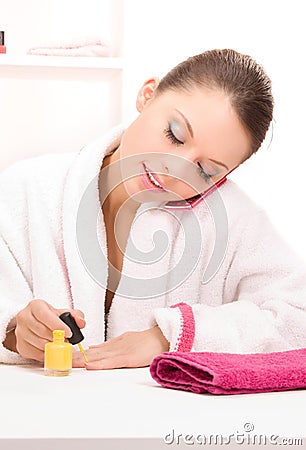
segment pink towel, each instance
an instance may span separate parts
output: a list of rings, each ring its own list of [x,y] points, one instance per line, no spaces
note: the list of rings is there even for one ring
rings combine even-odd
[[[60,56],[103,56],[101,57],[110,56],[111,51],[110,47],[99,39],[91,38],[85,38],[83,39],[71,39],[70,41],[56,42],[50,43],[43,45],[30,48],[27,53],[33,55]]]
[[[154,380],[164,387],[200,393],[223,394],[241,394],[300,389],[306,389],[306,348],[280,352],[248,354],[240,354],[205,352],[166,352],[155,357],[150,366],[150,373]]]

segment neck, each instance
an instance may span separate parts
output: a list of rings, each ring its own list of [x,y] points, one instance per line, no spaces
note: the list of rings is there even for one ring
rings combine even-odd
[[[101,207],[104,213],[108,217],[115,218],[117,215],[120,208],[124,205],[124,213],[130,216],[134,216],[139,206],[139,203],[130,198],[125,189],[121,176],[119,161],[119,150],[117,149],[113,154],[104,157],[99,176],[99,194]]]

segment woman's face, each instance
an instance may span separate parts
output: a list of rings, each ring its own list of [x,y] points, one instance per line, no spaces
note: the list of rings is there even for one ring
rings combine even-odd
[[[124,132],[120,145],[113,156],[120,158],[125,190],[129,196],[142,201],[157,201],[186,199],[203,192],[246,158],[250,150],[250,138],[241,124],[227,97],[223,93],[202,88],[196,88],[189,92],[168,91],[158,96],[153,95],[158,82],[156,79],[150,79],[144,84],[137,97],[137,107],[139,115]]]

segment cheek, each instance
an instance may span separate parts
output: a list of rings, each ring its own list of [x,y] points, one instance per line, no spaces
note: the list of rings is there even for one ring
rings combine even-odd
[[[180,180],[175,179],[177,180],[172,179],[172,189],[174,193],[178,195],[181,199],[186,199],[194,196],[198,194],[198,192],[191,186],[182,179]]]
[[[198,190],[193,187],[195,179],[189,180],[189,184],[185,181],[186,173],[186,168],[181,166],[181,161],[179,157],[177,161],[174,159],[179,151],[168,142],[161,125],[157,126],[153,124],[150,128],[147,123],[144,125],[139,122],[134,122],[126,131],[122,137],[120,158],[125,158],[131,156],[125,162],[125,166],[123,170],[123,175],[133,174],[133,177],[124,181],[125,189],[129,196],[133,196],[138,192],[146,190],[141,181],[142,162],[144,162],[150,167],[160,173],[161,180],[165,183],[168,190],[178,196],[177,200],[189,198],[203,191],[202,187],[197,186]],[[169,166],[169,175],[167,175],[166,166]],[[172,174],[179,178],[174,178],[171,174]]]
[[[163,153],[169,151],[169,146],[163,132],[163,127],[161,123],[156,121],[156,115],[154,119],[148,118],[150,117],[136,119],[129,127],[126,131],[124,141],[126,147],[125,152],[127,154],[134,154]]]

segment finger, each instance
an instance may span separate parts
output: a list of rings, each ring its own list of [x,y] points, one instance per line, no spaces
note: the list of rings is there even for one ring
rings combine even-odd
[[[118,355],[119,352],[115,350],[117,349],[111,348],[100,348],[102,347],[96,348],[91,348],[91,347],[85,351],[87,357],[89,361],[96,361],[100,359],[113,357],[114,356]]]
[[[93,362],[98,361],[105,358],[110,358],[116,355],[113,350],[111,351],[105,351],[98,348],[96,349],[92,349],[88,348],[90,349],[85,349],[85,352],[88,362]],[[73,352],[73,366],[76,367],[84,367],[85,359],[82,353],[78,351],[74,351],[76,352]]]
[[[103,357],[108,357],[118,355],[122,355],[123,353],[123,345],[122,347],[123,342],[122,335],[119,336],[111,339],[105,342],[101,343],[97,345],[91,345],[86,352],[87,355],[89,359],[93,361]]]
[[[109,340],[96,345],[91,345],[90,344],[89,349],[93,349],[104,348],[102,349],[116,348],[117,345],[122,343],[122,335],[118,336]]]
[[[82,311],[74,310],[70,310],[71,314],[74,318],[79,328],[83,329],[86,325],[86,322],[84,318],[84,314],[80,315],[80,312]]]
[[[44,351],[46,342],[47,343],[51,341],[48,339],[44,339],[31,332],[23,337],[24,341],[29,345],[39,350]]]
[[[25,358],[30,359],[41,362],[44,362],[44,352],[34,347],[30,347],[32,348],[29,351],[29,355],[27,356],[25,356]]]
[[[75,319],[76,323],[79,328],[83,328],[86,326],[86,322],[84,318],[84,314],[81,310],[65,309],[55,309],[56,314],[59,316],[63,313],[66,312],[70,312],[70,313],[73,317]]]
[[[122,368],[128,367],[128,365],[125,357],[123,356],[113,356],[108,358],[102,359],[95,361],[91,361],[85,364],[86,371],[87,370],[106,370]]]
[[[84,320],[85,320],[85,316],[83,312],[82,311],[77,309],[73,309],[72,311],[71,309],[71,314],[74,315],[75,318],[78,317]]]
[[[105,347],[108,342],[104,342],[106,343],[103,343],[95,345],[91,345],[90,344],[89,349],[96,349]]]
[[[19,347],[17,343],[17,350],[20,355],[24,358],[29,359],[31,359],[42,362],[44,361],[44,351],[36,347],[31,345],[27,342],[23,341],[22,345]]]
[[[81,352],[75,351],[77,352],[73,352],[72,367],[75,368],[83,368],[85,364],[85,360],[83,355]],[[86,350],[85,352],[88,359],[87,353]]]
[[[52,333],[54,329],[55,330],[63,330],[65,333],[65,337],[68,338],[72,336],[71,330],[58,316],[55,309],[50,305],[46,304],[45,308],[44,306],[33,307],[32,312],[34,318],[45,325]]]
[[[20,330],[18,326],[17,327],[15,331],[16,337],[16,343],[17,347],[23,347],[32,346],[42,351],[44,351],[45,344],[49,342],[51,340],[42,338],[31,331],[32,330],[27,329],[29,328]]]
[[[28,330],[37,336],[48,341],[52,340],[52,333],[50,329],[43,323],[37,320],[32,313],[29,315],[28,322]]]

